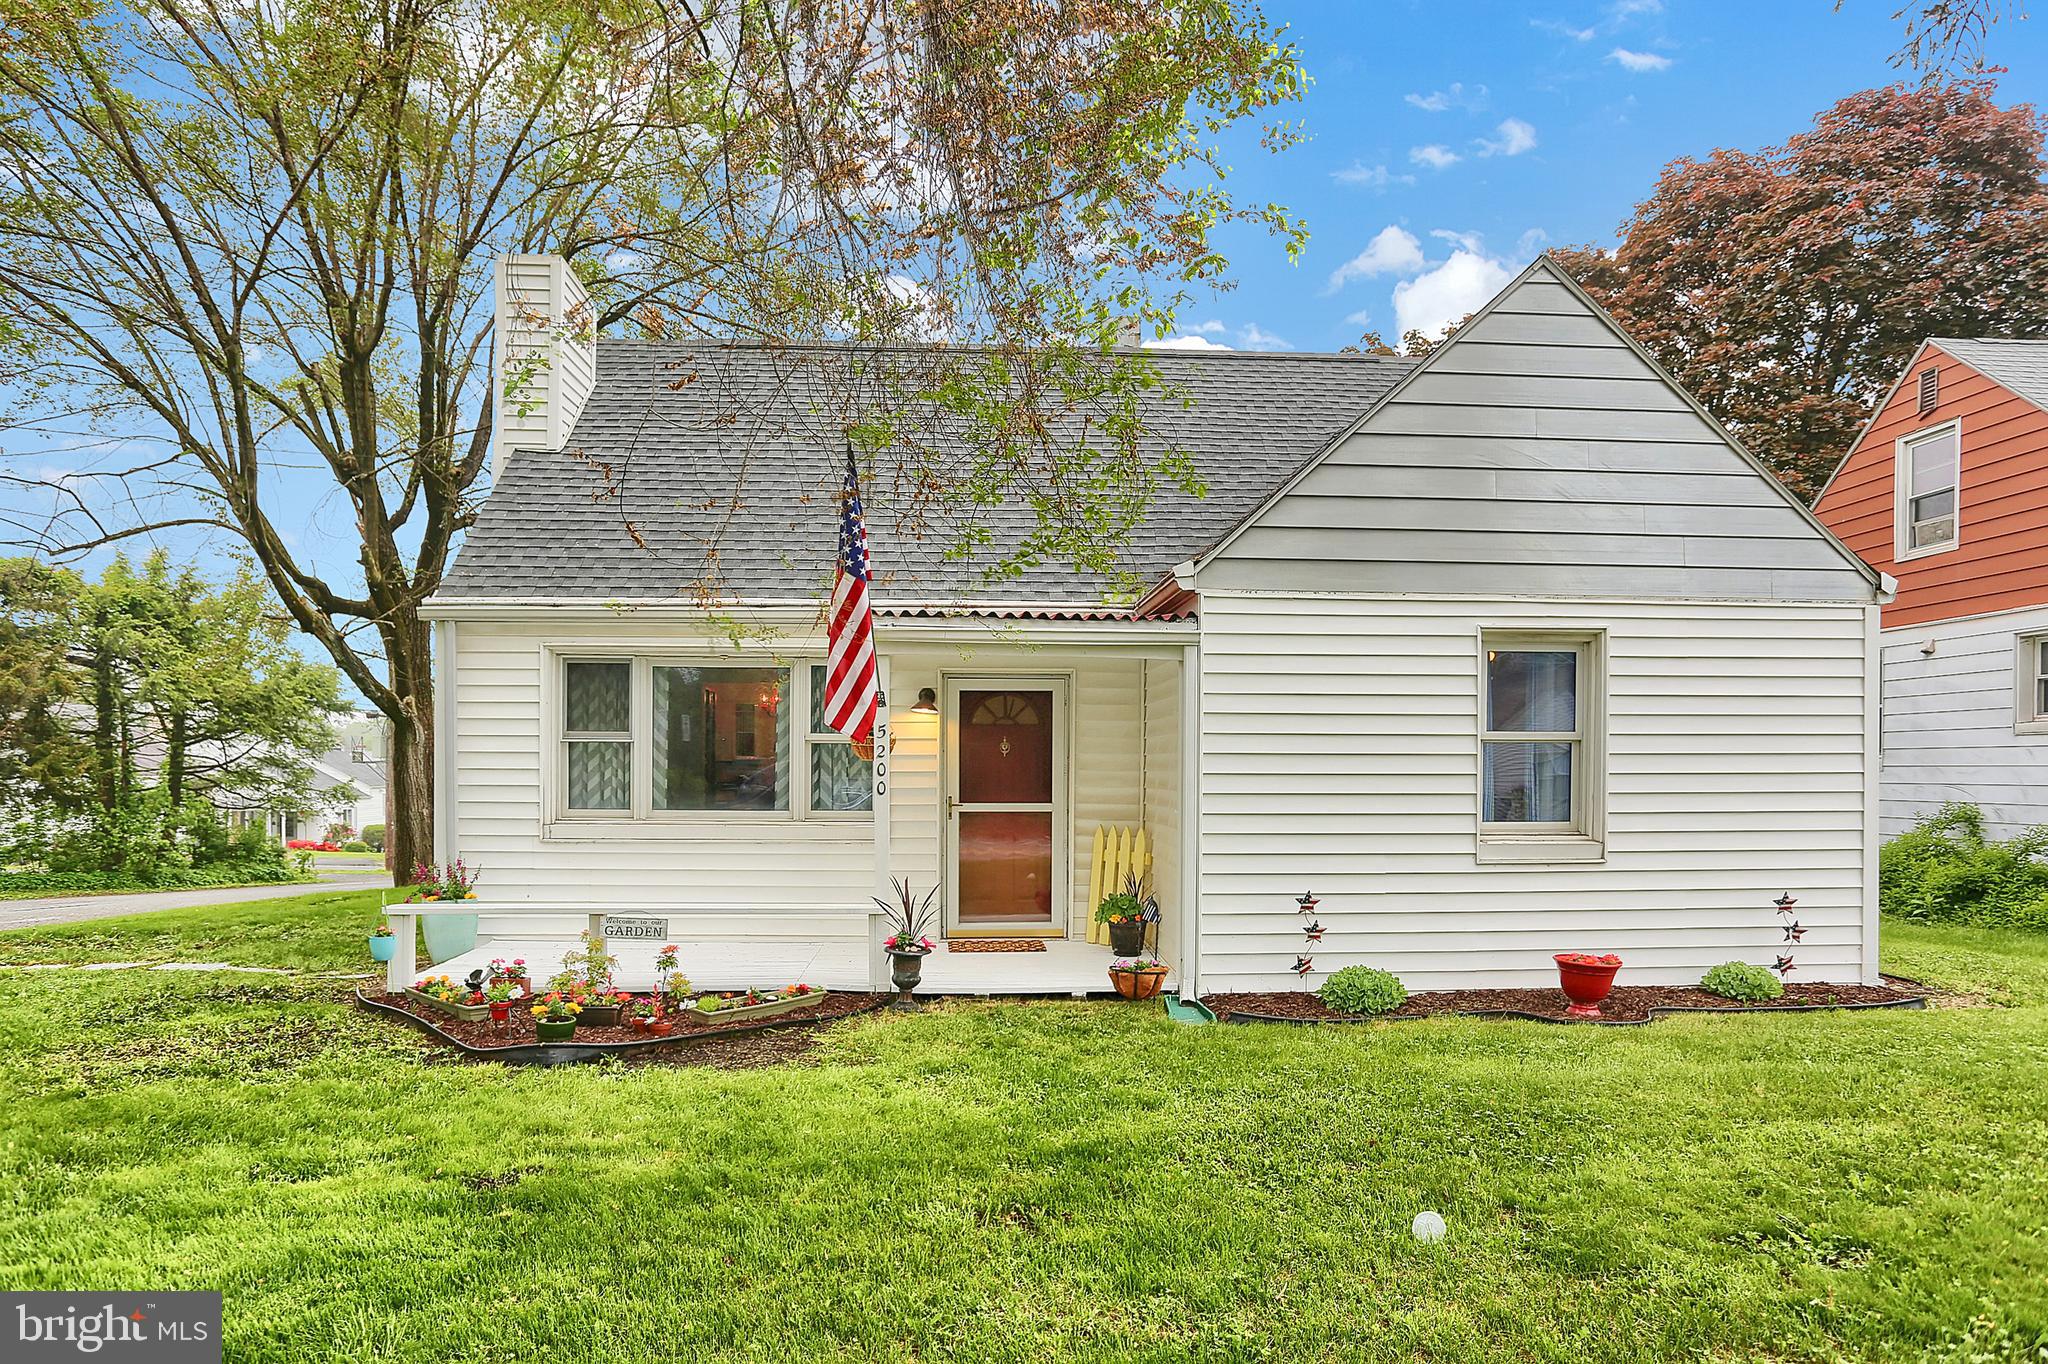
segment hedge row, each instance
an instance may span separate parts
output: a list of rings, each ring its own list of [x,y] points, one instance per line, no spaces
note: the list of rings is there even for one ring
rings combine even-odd
[[[146,882],[125,874],[102,872],[0,872],[0,895],[49,894],[136,890],[204,889],[259,884],[295,884],[317,879],[271,864],[220,864],[201,869],[162,868],[153,879]]]
[[[2003,843],[1985,838],[1983,813],[1975,806],[1953,802],[1882,847],[1880,854],[1880,901],[1884,913],[1918,921],[2048,931],[2048,826],[2033,828]]]

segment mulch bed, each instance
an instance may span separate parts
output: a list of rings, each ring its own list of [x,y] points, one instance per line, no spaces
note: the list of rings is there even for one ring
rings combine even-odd
[[[569,1043],[541,1043],[525,1001],[516,1002],[502,1035],[490,1021],[463,1021],[403,994],[357,991],[357,999],[367,1007],[393,1015],[404,1015],[430,1033],[478,1058],[549,1063],[611,1055],[640,1062],[673,1058],[691,1063],[737,1067],[778,1063],[808,1050],[813,1043],[805,1036],[799,1045],[785,1040],[793,1034],[799,1037],[815,1027],[878,1008],[892,996],[884,993],[834,992],[816,1006],[779,1015],[731,1020],[705,1019],[691,1012],[669,1015],[675,1027],[668,1037],[653,1037],[625,1026],[578,1027]]]
[[[1692,986],[1617,986],[1602,1004],[1599,1020],[1567,1018],[1568,999],[1559,988],[1539,988],[1438,991],[1411,994],[1402,1009],[1378,1016],[1350,1015],[1330,1009],[1311,991],[1281,991],[1207,994],[1200,998],[1224,1022],[1350,1023],[1421,1018],[1446,1014],[1512,1017],[1551,1022],[1645,1023],[1662,1014],[1678,1012],[1797,1012],[1844,1008],[1925,1007],[1926,992],[1903,980],[1893,985],[1788,983],[1782,998],[1755,1004],[1728,1000]]]
[[[997,953],[1042,952],[1047,950],[1043,939],[949,939],[948,947],[949,952],[968,953]]]

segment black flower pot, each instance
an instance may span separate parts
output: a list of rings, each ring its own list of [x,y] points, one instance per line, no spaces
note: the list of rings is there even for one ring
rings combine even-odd
[[[913,1011],[919,1008],[911,996],[921,979],[921,965],[927,951],[899,951],[891,948],[888,952],[891,962],[891,983],[899,991],[898,998],[888,1006],[895,1010]]]
[[[1132,957],[1143,952],[1146,926],[1142,919],[1109,923],[1109,940],[1113,950],[1120,957]]]

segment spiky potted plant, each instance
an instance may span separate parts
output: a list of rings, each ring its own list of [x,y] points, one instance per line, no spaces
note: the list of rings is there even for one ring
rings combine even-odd
[[[882,944],[891,961],[891,983],[899,993],[889,1008],[908,1012],[917,1009],[913,994],[921,979],[921,961],[933,951],[936,944],[927,936],[933,917],[931,906],[939,888],[934,887],[919,900],[908,877],[892,880],[894,903],[875,897],[874,902],[885,912],[887,933]]]

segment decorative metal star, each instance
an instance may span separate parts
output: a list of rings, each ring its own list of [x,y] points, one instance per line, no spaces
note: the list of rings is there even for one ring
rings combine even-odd
[[[1796,943],[1802,941],[1806,930],[1798,921],[1794,920],[1791,924],[1784,927],[1784,941]]]
[[[1296,900],[1299,912],[1303,914],[1312,914],[1319,901],[1311,892],[1306,892]]]
[[[1787,892],[1776,899],[1773,903],[1781,913],[1790,913],[1797,900]]]
[[[1325,931],[1324,927],[1318,920],[1304,926],[1303,931],[1307,940],[1313,944],[1321,941]]]
[[[1299,955],[1296,960],[1293,969],[1296,975],[1304,978],[1314,970],[1312,957],[1305,955]]]
[[[1790,955],[1780,954],[1777,958],[1774,968],[1782,977],[1794,970],[1793,959]]]

